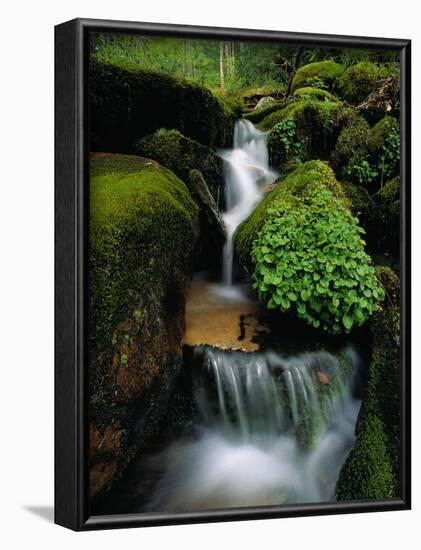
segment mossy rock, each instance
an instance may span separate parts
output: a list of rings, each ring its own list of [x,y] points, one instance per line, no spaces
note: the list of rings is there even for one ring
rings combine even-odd
[[[368,147],[369,151],[372,155],[376,155],[385,144],[386,139],[390,132],[395,130],[399,130],[399,121],[395,118],[393,116],[387,115],[374,125],[370,132],[368,143]]]
[[[151,134],[159,128],[177,129],[185,135],[207,146],[222,147],[231,145],[235,120],[238,118],[238,112],[234,112],[227,102],[217,98],[208,90],[200,86],[163,74],[142,70],[130,69],[92,61],[90,68],[91,146],[91,151],[102,151],[122,153],[132,153],[134,141],[139,138]]]
[[[277,101],[265,107],[248,112],[243,114],[243,118],[250,121],[255,124],[261,122],[265,117],[274,112],[278,111],[285,106],[285,101]]]
[[[275,190],[267,196],[252,215],[238,228],[234,238],[240,260],[252,275],[253,287],[257,289],[260,301],[268,308],[294,315],[313,326],[334,334],[349,333],[352,328],[363,325],[378,307],[378,303],[384,298],[383,291],[377,282],[371,260],[365,251],[365,242],[360,235],[364,232],[349,209],[341,187],[329,166],[320,161],[311,161],[301,166],[280,182]]]
[[[400,177],[398,176],[390,181],[373,196],[374,205],[373,238],[376,244],[376,250],[383,253],[391,254],[394,262],[399,263],[400,220]]]
[[[332,60],[326,60],[305,65],[299,68],[294,76],[292,84],[292,91],[294,92],[298,89],[306,86],[310,87],[334,89],[339,77],[344,73],[344,67]]]
[[[266,195],[252,213],[237,229],[234,235],[234,240],[235,250],[240,263],[250,276],[253,271],[253,265],[251,259],[251,252],[253,243],[256,238],[266,219],[268,210],[275,201],[282,197],[287,189],[289,193],[299,196],[302,191],[309,185],[321,183],[327,187],[334,195],[345,199],[345,195],[341,185],[337,182],[331,169],[326,162],[318,161],[310,161],[303,164],[290,174],[284,178],[279,179],[276,183],[276,187]]]
[[[294,93],[294,97],[302,98],[305,97],[312,99],[320,100],[339,101],[337,97],[333,94],[326,90],[314,87],[307,86],[300,88],[296,89]]]
[[[376,275],[379,282],[383,288],[385,292],[386,299],[386,303],[390,306],[399,306],[400,300],[400,281],[399,277],[390,267],[384,266],[376,266]]]
[[[246,111],[254,109],[258,102],[264,97],[270,96],[277,100],[283,99],[285,92],[286,88],[284,84],[278,84],[276,85],[272,85],[257,87],[250,87],[242,89],[240,93],[240,100],[242,103],[243,107]]]
[[[261,131],[269,131],[279,123],[288,120],[293,120],[295,124],[297,140],[301,143],[302,160],[308,160],[316,158],[327,160],[334,147],[341,129],[351,124],[356,116],[355,111],[339,101],[332,101],[328,99],[316,99],[311,96],[302,95],[289,100],[285,107],[266,116],[257,126]]]
[[[401,444],[400,429],[400,320],[399,307],[388,306],[375,314],[371,322],[373,337],[373,350],[369,371],[366,393],[357,424],[357,440],[354,448],[348,457],[340,474],[336,489],[337,500],[354,500],[392,498],[400,496],[399,460]]]
[[[336,144],[331,156],[331,163],[334,168],[337,175],[341,179],[345,178],[347,179],[351,176],[350,167],[364,160],[368,154],[368,143],[370,136],[370,129],[368,123],[361,117],[357,116],[351,123],[340,131]]]
[[[359,434],[354,448],[344,466],[341,471],[336,489],[336,498],[340,501],[346,501],[370,499],[375,500],[389,498],[396,496],[396,492],[393,472],[388,453],[384,425],[376,414],[369,413],[364,420],[364,427]]]
[[[153,159],[171,170],[189,186],[190,182],[189,172],[193,169],[197,169],[201,171],[206,181],[208,187],[215,201],[221,206],[224,194],[224,169],[222,159],[211,149],[190,138],[185,137],[177,130],[160,129],[153,134],[140,139],[135,142],[135,151],[138,155]]]
[[[342,94],[345,100],[354,105],[358,105],[375,89],[376,83],[379,77],[379,67],[371,62],[363,61],[349,67],[339,79],[339,86]]]
[[[113,463],[113,474],[107,482],[108,487],[149,435],[156,429],[164,412],[173,379],[181,364],[181,343],[184,327],[184,292],[199,231],[198,208],[184,183],[173,173],[152,160],[139,157],[103,153],[92,156],[90,187],[89,322],[90,421],[93,430],[104,431],[108,425],[118,425],[121,435],[118,452]],[[95,449],[91,458],[92,465],[97,462],[97,453]],[[94,492],[106,490],[97,483]],[[136,422],[140,417],[146,420],[141,426]]]
[[[349,207],[352,213],[359,221],[361,225],[365,230],[368,233],[371,229],[373,221],[374,203],[368,192],[364,187],[348,182],[340,183],[349,203]]]

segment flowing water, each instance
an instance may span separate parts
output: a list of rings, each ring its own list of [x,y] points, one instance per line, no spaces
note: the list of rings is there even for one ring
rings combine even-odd
[[[352,389],[359,376],[359,357],[350,345],[337,354],[321,351],[286,357],[275,351],[255,352],[228,351],[209,346],[198,346],[196,350],[193,392],[200,418],[195,437],[177,441],[161,455],[165,471],[155,488],[147,509],[179,511],[244,506],[270,505],[334,500],[334,490],[340,469],[355,441],[355,424],[361,402],[353,396]],[[225,194],[227,211],[223,214],[228,236],[223,252],[223,274],[220,289],[225,308],[233,308],[232,301],[245,299],[243,291],[233,285],[233,235],[237,227],[255,208],[262,196],[261,186],[274,181],[276,174],[269,168],[266,135],[255,128],[251,122],[242,120],[236,124],[233,150],[221,152],[226,168]]]
[[[202,322],[206,335],[200,331],[189,336],[197,340],[193,359],[184,367],[191,370],[192,388],[188,391],[187,401],[194,404],[185,417],[190,427],[165,439],[164,448],[140,458],[132,476],[128,476],[125,495],[137,484],[141,511],[187,511],[233,507],[329,501],[334,500],[335,485],[341,468],[355,442],[355,425],[361,402],[352,392],[360,377],[360,358],[351,345],[344,345],[340,352],[315,351],[286,356],[274,350],[248,352],[219,349],[225,340],[218,335],[227,331],[225,318],[209,319],[200,308],[204,307],[199,296],[195,308],[188,304],[187,311],[196,312],[195,323]],[[235,332],[238,322],[239,299],[246,303],[245,313],[252,308],[242,285],[233,286],[233,235],[237,227],[253,210],[261,198],[261,186],[274,180],[276,175],[269,167],[265,135],[247,121],[239,121],[235,128],[234,149],[220,153],[226,161],[226,212],[224,216],[228,237],[224,250],[223,284],[211,286],[220,289],[206,302],[212,305],[211,317],[232,310],[232,328],[228,340],[236,339]],[[177,422],[179,414],[176,406],[169,414],[169,423]],[[302,349],[308,349],[309,345],[302,341]],[[196,426],[191,429],[192,417]]]
[[[222,282],[227,287],[231,287],[233,280],[233,236],[237,227],[246,219],[260,201],[262,194],[260,189],[262,185],[273,182],[277,174],[269,168],[268,152],[266,142],[266,134],[256,129],[250,121],[241,120],[236,123],[234,131],[234,149],[227,151],[222,151],[221,155],[225,161],[225,193],[226,211],[223,215],[227,233],[227,238],[223,253],[223,269]]]
[[[228,352],[207,347],[196,351],[202,355],[203,371],[197,375],[195,397],[203,424],[195,440],[179,441],[165,452],[167,471],[156,487],[149,509],[180,511],[215,508],[317,502],[334,500],[334,490],[340,469],[355,442],[355,424],[361,402],[352,396],[352,387],[359,375],[359,357],[350,346],[337,356],[326,352],[307,353],[287,358],[273,352],[261,353]]]

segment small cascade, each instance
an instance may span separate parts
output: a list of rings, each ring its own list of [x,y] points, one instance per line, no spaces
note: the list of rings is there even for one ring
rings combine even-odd
[[[196,439],[178,442],[166,453],[167,473],[157,486],[149,510],[192,510],[236,506],[333,501],[335,486],[341,468],[355,442],[355,425],[361,402],[353,396],[352,387],[359,377],[359,357],[351,346],[336,355],[323,351],[284,357],[275,352],[257,353],[232,352],[205,347],[197,349],[202,367],[196,375],[195,394],[198,409],[203,422]]]
[[[352,369],[352,365],[357,364],[355,353],[350,347],[337,357],[325,351],[309,353],[285,358],[274,352],[256,353],[229,352],[213,348],[207,347],[197,352],[203,354],[202,359],[204,371],[196,387],[196,397],[199,410],[206,424],[213,428],[249,441],[264,438],[275,438],[284,433],[296,434],[300,429],[308,432],[328,423],[338,395],[344,394]]]
[[[222,281],[224,285],[228,287],[232,286],[233,272],[233,236],[236,229],[240,224],[253,210],[261,199],[260,186],[266,183],[270,183],[275,180],[277,174],[269,169],[268,154],[266,140],[266,134],[256,129],[250,121],[244,120],[238,120],[235,126],[234,133],[234,148],[220,153],[225,162],[225,193],[226,211],[223,216],[227,232],[227,239],[223,252],[223,268]]]

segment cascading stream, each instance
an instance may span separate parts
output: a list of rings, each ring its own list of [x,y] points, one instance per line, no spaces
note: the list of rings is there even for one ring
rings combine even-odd
[[[359,357],[351,346],[334,355],[323,351],[302,354],[286,358],[274,352],[260,353],[230,352],[206,347],[196,349],[204,369],[196,375],[195,396],[203,423],[197,439],[177,443],[166,453],[167,472],[156,488],[150,509],[189,510],[236,506],[332,501],[339,471],[355,442],[355,425],[361,401],[353,396],[352,387],[359,377]]]
[[[350,345],[335,354],[323,350],[286,357],[275,351],[258,352],[232,351],[201,345],[196,350],[193,391],[197,409],[201,419],[195,437],[175,442],[161,457],[165,464],[165,474],[156,485],[154,494],[149,504],[148,510],[191,510],[245,506],[270,505],[334,500],[335,485],[341,468],[355,441],[355,425],[361,401],[353,396],[352,387],[359,377],[359,357]],[[250,122],[243,120],[236,123],[233,150],[220,152],[226,163],[226,210],[224,217],[228,236],[223,255],[223,269],[222,294],[225,305],[230,300],[244,300],[245,296],[233,287],[233,235],[237,227],[255,208],[262,196],[261,185],[273,182],[277,175],[269,168],[265,134],[257,130]]]
[[[233,281],[233,236],[240,223],[248,217],[260,200],[262,195],[260,188],[263,184],[273,182],[276,178],[276,173],[269,168],[268,154],[266,142],[266,134],[256,129],[250,121],[244,120],[238,120],[235,126],[234,133],[234,149],[219,153],[225,161],[225,191],[226,211],[223,216],[227,232],[227,238],[223,253],[223,268],[222,281],[225,286],[230,287]]]

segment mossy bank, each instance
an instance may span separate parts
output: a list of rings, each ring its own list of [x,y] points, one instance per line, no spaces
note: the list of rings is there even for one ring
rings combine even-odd
[[[184,183],[170,171],[149,159],[119,155],[98,154],[91,157],[90,211],[89,322],[91,456],[91,494],[96,494],[106,489],[128,462],[147,437],[157,429],[169,395],[173,378],[181,363],[180,344],[184,329],[184,291],[199,230],[198,208]]]

